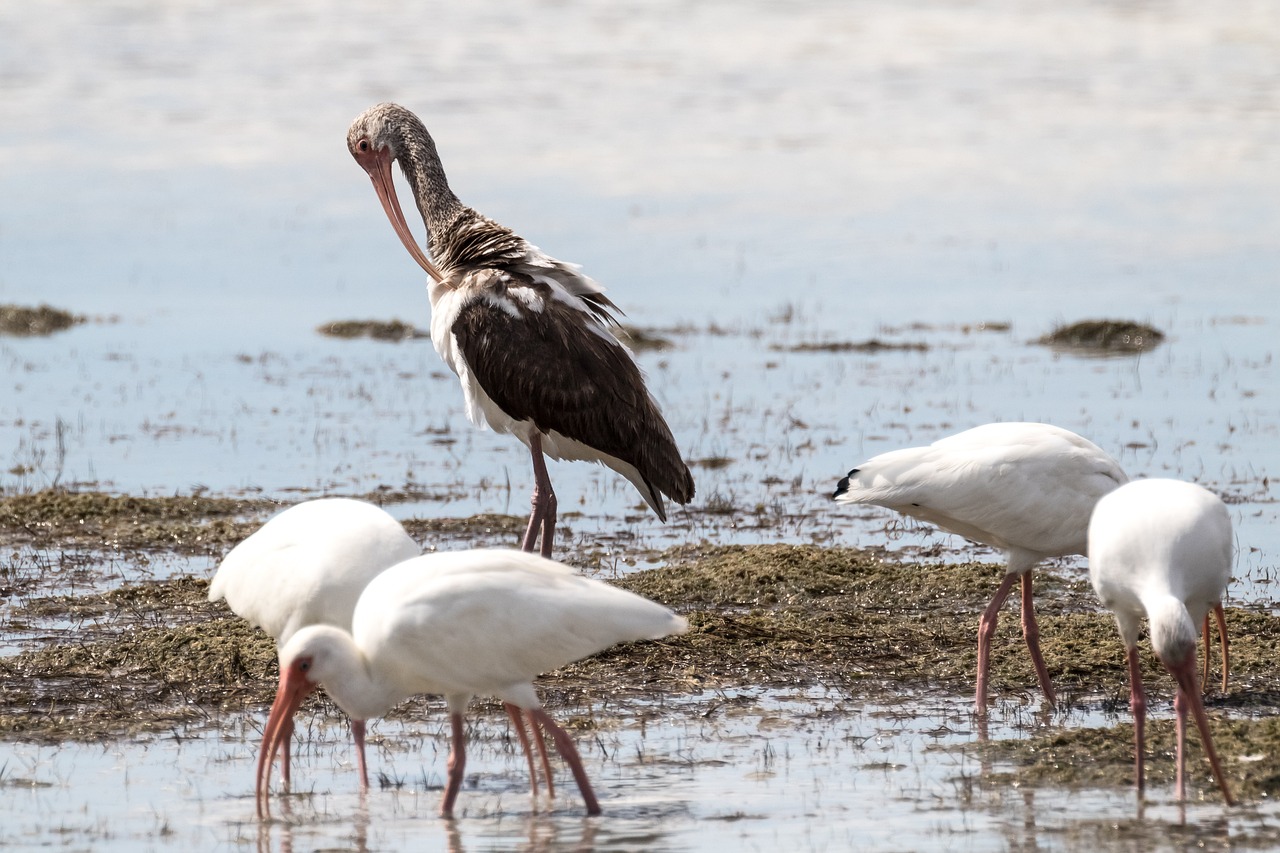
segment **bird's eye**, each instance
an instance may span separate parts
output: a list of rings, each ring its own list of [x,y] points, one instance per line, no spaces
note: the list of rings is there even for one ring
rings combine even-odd
[[[311,661],[300,661],[299,664],[299,670],[304,673],[308,671],[311,667]]]
[[[370,150],[371,146],[369,141],[367,138],[363,138],[358,141],[357,146],[358,150],[365,152]]]

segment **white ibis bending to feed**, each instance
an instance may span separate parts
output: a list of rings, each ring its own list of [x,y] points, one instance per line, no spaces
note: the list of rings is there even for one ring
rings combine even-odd
[[[525,710],[535,727],[547,732],[571,769],[590,815],[600,814],[599,806],[571,738],[541,707],[531,681],[537,676],[622,642],[659,638],[688,629],[686,621],[665,607],[634,594],[579,575],[566,566],[520,550],[473,550],[430,554],[396,565],[371,581],[357,603],[350,632],[327,625],[300,630],[281,652],[282,683],[263,737],[256,789],[260,811],[265,803],[267,770],[288,721],[306,696],[319,686],[350,716],[366,719],[384,714],[401,701],[419,693],[443,694],[449,708],[452,738],[441,815],[450,816],[463,779],[465,760],[463,714],[472,695],[494,696]]]
[[[535,476],[531,518],[521,547],[532,551],[541,535],[541,554],[550,557],[556,518],[556,501],[543,457],[601,462],[628,479],[661,520],[665,521],[664,495],[683,505],[694,497],[693,478],[630,352],[614,334],[616,308],[599,285],[572,266],[551,257],[510,230],[462,204],[449,187],[432,137],[416,115],[401,106],[384,102],[356,117],[348,132],[348,150],[369,175],[390,221],[409,253],[430,276],[431,334],[436,351],[460,379],[471,423],[514,435],[530,448]],[[434,263],[424,254],[407,226],[393,183],[392,162],[399,161],[427,230],[427,243]]]
[[[1187,711],[1193,713],[1210,766],[1227,804],[1233,804],[1212,740],[1197,681],[1196,658],[1197,631],[1211,608],[1219,606],[1230,577],[1233,552],[1231,521],[1224,502],[1199,485],[1173,480],[1155,479],[1135,481],[1099,500],[1088,529],[1088,556],[1092,584],[1104,606],[1113,611],[1125,647],[1131,682],[1131,705],[1135,719],[1136,785],[1140,792],[1144,785],[1144,738],[1145,704],[1137,645],[1142,617],[1149,618],[1151,642],[1157,657],[1176,680],[1177,800],[1184,800],[1184,736]]]
[[[422,551],[397,520],[373,504],[342,498],[310,500],[284,510],[226,554],[209,586],[209,601],[225,599],[231,610],[276,639],[278,651],[302,628],[311,625],[329,625],[349,630],[357,600],[370,580],[392,565],[419,555]],[[364,750],[364,719],[353,717],[351,724],[362,788],[369,787]],[[292,730],[292,723],[282,735],[282,770],[284,781],[289,782],[289,740]]]
[[[1033,600],[1032,569],[1045,558],[1085,553],[1088,520],[1098,499],[1128,480],[1118,462],[1091,442],[1067,430],[1043,423],[995,423],[976,427],[925,446],[886,452],[860,465],[839,481],[834,497],[837,502],[878,505],[933,524],[949,532],[1006,552],[1006,574],[979,623],[976,712],[985,715],[991,644],[1000,609],[1020,577],[1022,628],[1042,692],[1052,706],[1055,696],[1039,646]]]

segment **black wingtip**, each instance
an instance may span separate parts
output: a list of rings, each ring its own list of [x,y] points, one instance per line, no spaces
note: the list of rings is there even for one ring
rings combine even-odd
[[[833,500],[848,492],[850,483],[850,478],[857,473],[858,469],[855,468],[850,471],[849,474],[838,481],[836,489],[832,496]]]

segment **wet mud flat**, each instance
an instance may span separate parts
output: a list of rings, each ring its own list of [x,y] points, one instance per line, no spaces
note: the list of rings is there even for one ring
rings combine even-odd
[[[279,508],[271,500],[197,497],[140,498],[50,491],[0,498],[0,576],[9,653],[0,658],[0,739],[16,743],[115,743],[181,729],[200,732],[263,715],[274,694],[276,671],[274,641],[206,597],[208,576],[219,557]],[[542,677],[537,684],[546,705],[582,737],[592,737],[619,714],[639,724],[661,717],[702,721],[753,704],[753,691],[820,692],[840,698],[837,707],[896,707],[906,716],[922,695],[963,701],[973,688],[976,620],[1001,576],[1002,567],[984,563],[903,562],[872,551],[812,545],[699,545],[673,548],[645,557],[654,567],[607,579],[673,607],[691,620],[687,636],[621,646]],[[1043,652],[1061,699],[1058,711],[1042,710],[1014,611],[1006,612],[992,653],[993,714],[1028,718],[1025,730],[985,739],[972,719],[962,724],[978,735],[940,748],[976,751],[993,767],[980,784],[1124,790],[1132,784],[1132,739],[1123,653],[1111,616],[1098,608],[1083,572],[1059,566],[1037,574]],[[1280,643],[1280,619],[1261,608],[1228,607],[1232,662],[1229,690],[1219,692],[1217,644],[1206,700],[1228,778],[1242,801],[1267,801],[1280,791],[1280,680],[1273,662]],[[523,526],[520,517],[482,516],[470,519],[406,520],[408,530],[438,547],[511,544]],[[1173,783],[1171,686],[1147,645],[1143,655],[1156,718],[1149,727],[1148,785],[1153,789]],[[1217,796],[1194,736],[1190,737],[1189,789],[1193,798]],[[440,715],[429,706],[410,702],[391,716],[399,725],[420,724]],[[147,580],[146,568],[153,560],[190,557],[189,571]],[[472,715],[501,730],[502,710],[493,702],[476,701]],[[772,724],[803,726],[809,713],[800,702]],[[308,712],[336,725],[341,715],[321,696]],[[600,573],[592,555],[568,553],[561,558]],[[94,576],[104,560],[122,568],[113,582]],[[22,784],[11,769],[5,784]]]

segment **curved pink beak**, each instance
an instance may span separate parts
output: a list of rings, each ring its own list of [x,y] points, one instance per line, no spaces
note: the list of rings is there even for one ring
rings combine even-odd
[[[1213,775],[1218,784],[1227,805],[1234,805],[1234,801],[1229,790],[1222,767],[1212,741],[1207,717],[1201,697],[1201,688],[1197,680],[1195,652],[1194,647],[1183,663],[1166,667],[1174,677],[1189,707],[1201,737],[1202,747],[1210,763]],[[1182,800],[1184,771],[1182,745],[1180,741],[1178,755],[1177,797]]]
[[[259,818],[268,816],[267,802],[269,795],[269,783],[270,769],[281,746],[293,733],[293,717],[305,699],[316,689],[317,685],[307,681],[304,676],[291,669],[283,673],[264,731],[256,771],[255,794]]]
[[[353,156],[357,162],[369,175],[384,209],[395,231],[403,244],[417,263],[437,282],[442,282],[444,278],[439,270],[426,256],[412,234],[403,215],[394,186],[392,170],[392,160],[389,149],[383,149],[366,152],[353,151]]]

